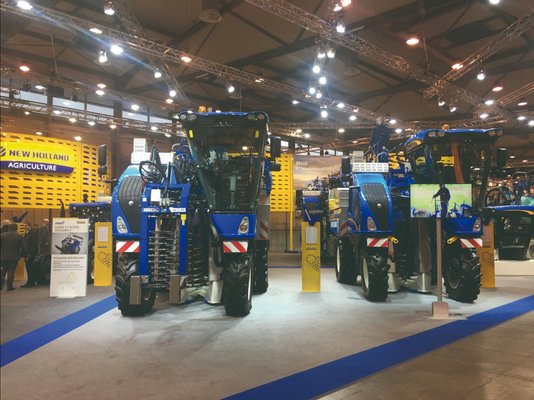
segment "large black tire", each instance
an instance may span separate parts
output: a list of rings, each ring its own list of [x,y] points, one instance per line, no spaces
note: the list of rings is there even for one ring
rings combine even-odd
[[[361,261],[361,266],[362,284],[364,296],[370,301],[386,301],[388,294],[388,274],[389,266],[387,262],[387,249],[377,248],[371,248],[367,247],[365,238],[362,238],[359,248],[359,257]]]
[[[336,278],[339,283],[352,285],[356,285],[357,278],[359,273],[353,246],[349,238],[343,237],[336,242]]]
[[[232,316],[242,317],[248,315],[251,309],[252,283],[252,278],[251,261],[250,256],[247,254],[243,256],[239,255],[226,256],[223,260],[223,270],[222,274],[223,280],[223,292],[222,296],[225,308],[226,314]]]
[[[445,288],[449,297],[454,300],[465,303],[470,303],[475,301],[480,293],[481,281],[481,276],[480,261],[474,249],[462,249],[459,243],[455,243],[444,251],[443,264],[443,272]]]
[[[139,316],[144,315],[151,311],[155,301],[156,293],[154,289],[143,288],[141,295],[141,304],[137,305],[132,305],[129,303],[130,295],[130,278],[138,273],[138,260],[129,260],[127,263],[119,262],[117,266],[116,282],[115,287],[118,307],[123,316]]]
[[[266,292],[268,288],[268,241],[256,241],[255,243],[254,264],[253,262],[254,268],[253,279],[254,283],[253,288],[253,293],[257,294],[261,294]]]

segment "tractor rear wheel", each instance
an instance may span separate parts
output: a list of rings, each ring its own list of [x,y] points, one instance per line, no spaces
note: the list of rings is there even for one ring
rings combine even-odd
[[[348,237],[341,237],[336,244],[336,278],[339,283],[352,285],[356,285],[358,273],[358,269],[352,243]]]
[[[253,273],[254,283],[253,292],[256,294],[261,294],[266,292],[268,288],[268,241],[257,241],[255,242],[254,265],[254,275]]]
[[[388,273],[389,267],[387,261],[387,249],[377,248],[371,248],[367,247],[365,238],[363,238],[360,246],[359,257],[361,261],[361,266],[362,284],[364,296],[370,301],[385,301],[388,295]]]
[[[222,274],[223,280],[223,292],[222,296],[225,307],[226,315],[241,317],[248,315],[251,309],[252,283],[252,279],[251,260],[248,254],[244,256],[228,256],[223,259],[223,270]]]
[[[480,292],[481,280],[481,276],[480,261],[475,250],[469,249],[461,249],[458,243],[453,248],[449,248],[444,254],[443,265],[443,270],[444,282],[448,296],[452,299],[461,302],[470,303],[476,300]]]
[[[153,289],[142,288],[141,299],[141,304],[137,305],[130,304],[130,281],[131,277],[138,274],[138,259],[133,260],[129,260],[126,262],[119,262],[117,267],[116,282],[115,287],[118,306],[123,316],[140,316],[146,314],[152,310],[155,301],[156,293]]]

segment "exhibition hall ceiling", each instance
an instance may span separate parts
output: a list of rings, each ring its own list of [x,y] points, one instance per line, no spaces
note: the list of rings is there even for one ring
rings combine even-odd
[[[269,114],[273,124],[289,131],[307,123],[313,135],[323,136],[322,141],[335,134],[338,140],[349,143],[366,136],[377,118],[397,119],[401,127],[424,126],[424,121],[468,120],[475,128],[478,122],[493,121],[527,141],[533,128],[527,123],[534,118],[534,42],[532,1],[528,0],[477,0],[354,0],[344,9],[341,1],[323,0],[267,1],[263,0],[117,0],[113,2],[88,0],[51,0],[31,1],[34,15],[43,6],[45,11],[31,19],[6,11],[5,7],[14,7],[18,1],[2,0],[2,67],[18,68],[23,63],[29,63],[32,72],[44,77],[56,76],[91,85],[103,82],[123,99],[138,99],[142,109],[149,106],[163,113],[204,106],[225,111],[263,110]],[[87,23],[115,29],[101,33],[90,32]],[[114,97],[104,98],[90,92],[87,100],[113,103]],[[112,39],[124,48],[122,55],[114,55],[110,49]],[[318,52],[335,51],[334,57],[318,58]],[[178,91],[172,103],[165,103],[171,89]],[[114,16],[103,13],[105,6],[114,6]],[[155,67],[161,68],[163,76],[155,79]],[[102,52],[106,52],[107,62],[98,62]],[[409,38],[418,38],[418,44],[406,44]],[[338,25],[344,25],[345,33],[335,31]],[[328,129],[312,130],[322,123]],[[164,63],[157,55],[165,51]],[[329,112],[326,118],[320,117],[323,110]],[[500,91],[493,91],[498,84],[504,88]],[[457,71],[451,67],[464,62]],[[526,120],[516,120],[523,113]],[[479,80],[482,71],[486,79]]]

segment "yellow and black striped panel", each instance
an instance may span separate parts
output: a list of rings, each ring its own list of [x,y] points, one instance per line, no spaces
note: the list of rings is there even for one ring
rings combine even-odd
[[[292,154],[284,154],[275,161],[281,165],[281,171],[272,173],[273,180],[273,184],[270,201],[270,210],[272,211],[286,212],[293,211],[294,207],[293,200],[293,158]]]

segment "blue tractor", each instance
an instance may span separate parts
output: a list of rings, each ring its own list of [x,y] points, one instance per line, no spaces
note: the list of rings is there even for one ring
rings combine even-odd
[[[417,280],[417,290],[427,292],[436,279],[435,224],[431,219],[412,219],[410,204],[410,184],[472,184],[472,206],[455,205],[442,215],[444,236],[443,251],[443,274],[445,287],[450,298],[462,302],[472,302],[476,300],[480,291],[481,281],[480,262],[475,249],[481,245],[483,208],[495,144],[503,132],[496,129],[430,129],[417,132],[404,143],[404,153],[407,162],[390,171],[389,180],[394,212],[393,235],[395,239],[390,248],[391,269],[390,274],[390,290],[395,290],[407,280],[415,276]]]
[[[132,163],[119,178],[112,197],[112,226],[117,256],[116,295],[119,309],[126,316],[145,314],[152,310],[157,292],[168,293],[170,304],[183,304],[202,296],[208,304],[224,303],[226,314],[233,316],[244,316],[250,313],[252,293],[264,293],[268,288],[267,260],[271,179],[270,171],[280,167],[271,161],[280,154],[280,138],[270,138],[270,157],[266,157],[267,131],[268,116],[262,112],[238,113],[200,113],[184,112],[178,116],[187,138],[180,144],[173,146],[172,153],[159,153],[155,148],[148,154],[144,145],[137,149],[135,141]]]
[[[388,295],[388,246],[393,227],[392,215],[392,201],[385,176],[388,171],[388,163],[361,162],[352,162],[349,157],[342,158],[341,179],[337,180],[339,187],[330,190],[329,196],[330,210],[330,227],[335,239],[336,269],[336,278],[338,282],[355,286],[358,275],[361,275],[364,296],[371,301],[384,301]]]

